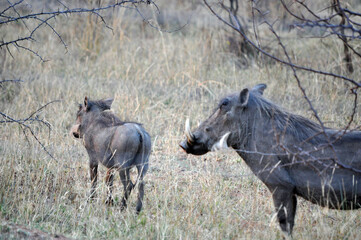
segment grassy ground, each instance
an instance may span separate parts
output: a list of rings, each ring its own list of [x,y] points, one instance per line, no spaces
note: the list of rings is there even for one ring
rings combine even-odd
[[[69,46],[66,52],[55,35],[46,30],[37,33],[37,41],[33,45],[49,62],[43,63],[34,55],[20,51],[13,51],[13,58],[7,55],[2,72],[2,79],[21,78],[25,83],[0,89],[0,110],[17,118],[25,117],[43,104],[59,98],[62,102],[49,105],[40,115],[52,125],[52,131],[35,126],[36,133],[56,159],[51,159],[29,135],[28,142],[20,128],[14,124],[0,125],[0,218],[51,233],[56,233],[79,239],[281,239],[281,235],[275,218],[271,195],[266,188],[250,171],[234,152],[209,153],[201,157],[188,156],[177,147],[182,138],[185,119],[189,117],[193,125],[207,117],[223,95],[260,83],[267,83],[266,97],[294,112],[312,118],[312,114],[298,89],[291,71],[277,64],[271,64],[249,59],[245,66],[229,47],[228,32],[221,29],[214,18],[212,24],[208,12],[199,7],[189,24],[180,32],[164,33],[143,24],[140,19],[130,18],[126,10],[116,14],[108,21],[114,32],[107,29],[93,17],[83,16],[63,18],[59,17],[54,25]],[[135,193],[131,195],[129,208],[121,213],[119,206],[105,207],[106,189],[104,184],[105,168],[101,166],[97,201],[86,203],[90,186],[86,151],[80,142],[72,138],[68,133],[75,120],[77,105],[83,101],[85,95],[93,99],[114,97],[113,111],[123,119],[141,122],[151,135],[153,145],[150,170],[146,178],[146,192],[144,208],[139,216],[135,215]],[[294,231],[295,239],[356,239],[360,237],[361,211],[340,212],[321,208],[300,199]],[[349,86],[341,81],[300,72],[300,76],[310,98],[328,127],[344,127],[352,110],[352,97],[347,90]],[[290,38],[286,44],[300,63],[344,74],[342,46],[337,39],[322,40]],[[118,204],[122,193],[120,183],[117,176],[114,195]],[[4,27],[0,32],[10,35],[20,33]],[[351,77],[358,80],[361,74],[360,69],[356,67]],[[181,25],[183,21],[167,27],[172,28]],[[354,125],[360,125],[358,114]],[[289,32],[290,37],[296,36],[296,32]]]

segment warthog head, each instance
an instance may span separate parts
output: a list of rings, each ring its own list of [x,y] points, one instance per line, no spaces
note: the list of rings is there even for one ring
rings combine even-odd
[[[187,153],[197,155],[202,155],[210,151],[214,151],[230,147],[237,148],[238,146],[246,136],[242,136],[247,133],[248,117],[247,110],[249,102],[250,91],[253,94],[262,94],[267,85],[264,84],[259,84],[250,90],[247,88],[243,89],[240,93],[233,94],[226,97],[221,100],[213,114],[206,120],[199,125],[199,127],[192,132],[189,123],[188,118],[185,125],[185,131],[186,139],[180,143],[180,147]]]
[[[113,99],[107,99],[95,101],[91,101],[86,97],[85,97],[83,106],[82,104],[79,105],[79,109],[77,113],[76,122],[76,123],[71,129],[70,133],[76,138],[82,138],[85,130],[86,130],[91,123],[96,118],[98,114],[106,110],[109,110],[113,101]]]

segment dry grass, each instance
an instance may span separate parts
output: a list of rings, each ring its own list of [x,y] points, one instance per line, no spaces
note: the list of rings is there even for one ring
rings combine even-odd
[[[142,24],[140,20],[129,19],[127,14],[122,11],[109,21],[114,33],[106,29],[92,17],[80,17],[58,18],[55,26],[68,44],[67,54],[54,34],[47,31],[39,32],[35,46],[50,62],[42,63],[34,56],[28,53],[13,51],[14,58],[7,57],[2,74],[3,78],[19,77],[25,81],[21,86],[13,86],[15,94],[5,98],[1,97],[1,111],[20,118],[25,116],[43,104],[55,99],[62,99],[61,103],[51,105],[40,115],[52,124],[51,134],[44,128],[39,128],[35,131],[57,160],[50,159],[33,139],[27,142],[21,130],[15,125],[0,125],[0,218],[51,233],[58,233],[78,239],[280,239],[281,235],[275,220],[271,196],[267,189],[250,171],[235,153],[210,153],[202,157],[186,156],[177,145],[183,137],[183,125],[186,118],[191,117],[193,125],[205,118],[216,105],[218,99],[224,95],[258,83],[269,84],[264,95],[296,113],[313,117],[300,93],[290,71],[277,64],[252,64],[248,67],[240,67],[234,54],[228,50],[225,32],[194,15],[194,20],[181,32],[163,33]],[[95,99],[109,97],[115,97],[113,109],[122,119],[141,122],[151,135],[153,146],[150,171],[146,177],[146,192],[144,209],[139,216],[135,215],[135,193],[131,196],[129,209],[121,213],[119,206],[105,207],[106,189],[104,184],[105,168],[100,167],[100,178],[97,199],[92,203],[86,203],[90,186],[86,153],[81,143],[69,136],[68,132],[75,119],[77,104],[86,96]],[[294,234],[295,239],[356,239],[360,237],[361,211],[343,212],[323,209],[300,199]],[[307,73],[299,73],[310,98],[329,127],[344,127],[351,111],[352,98],[344,82]],[[338,40],[293,39],[287,42],[298,62],[344,73],[342,49]],[[122,193],[118,177],[114,188],[117,203]],[[356,68],[353,78],[360,79],[360,69]],[[10,34],[19,34],[8,29],[0,29]],[[359,114],[354,124],[360,124]],[[208,14],[201,11],[200,16]]]

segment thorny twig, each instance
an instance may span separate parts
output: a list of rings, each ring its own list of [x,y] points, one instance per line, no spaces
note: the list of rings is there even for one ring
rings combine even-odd
[[[21,128],[26,138],[27,136],[25,131],[29,131],[31,135],[38,143],[43,149],[52,159],[56,160],[53,155],[49,152],[45,145],[40,140],[34,131],[31,125],[35,122],[39,123],[46,126],[49,130],[49,132],[51,131],[51,127],[50,123],[40,118],[39,118],[38,114],[45,108],[49,105],[58,102],[60,102],[60,100],[56,100],[49,102],[39,108],[33,112],[27,117],[22,119],[16,119],[2,112],[0,112],[0,116],[2,116],[4,120],[0,120],[0,124],[6,124],[13,123],[18,124]]]

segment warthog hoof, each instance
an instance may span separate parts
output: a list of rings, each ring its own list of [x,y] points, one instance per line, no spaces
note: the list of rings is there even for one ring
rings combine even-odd
[[[108,198],[105,202],[106,205],[110,206],[114,206],[114,200],[110,197],[108,197]]]
[[[136,210],[136,215],[140,215],[139,214],[141,211],[142,207],[138,207],[137,205]]]
[[[127,208],[127,204],[125,200],[122,200],[121,207],[121,211],[123,211]]]

